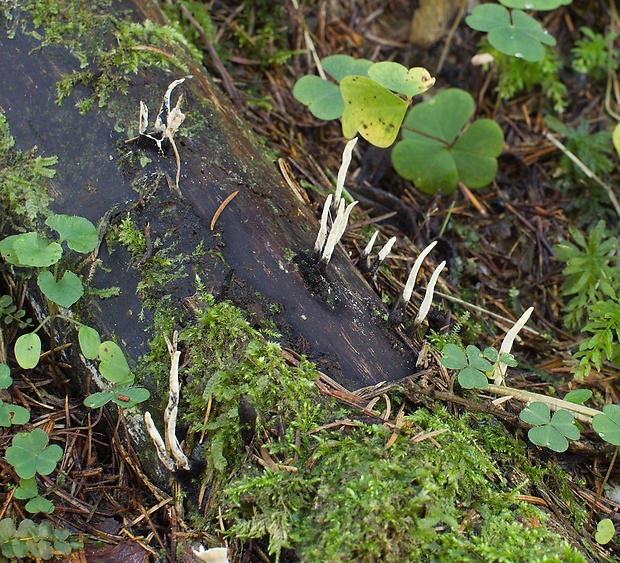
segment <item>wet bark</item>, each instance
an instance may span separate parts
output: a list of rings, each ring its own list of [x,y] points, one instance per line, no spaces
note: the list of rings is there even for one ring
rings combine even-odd
[[[201,242],[207,252],[185,268],[199,274],[205,285],[217,295],[229,298],[256,316],[270,315],[283,333],[283,345],[294,348],[318,362],[321,369],[350,388],[401,378],[415,371],[415,353],[384,324],[385,307],[342,249],[338,249],[326,271],[322,273],[302,260],[310,254],[318,227],[315,211],[300,193],[284,182],[278,168],[201,66],[186,55],[190,78],[174,92],[183,93],[188,133],[176,135],[181,164],[180,195],[173,186],[177,168],[173,152],[168,145],[163,155],[151,140],[128,141],[128,131],[137,129],[139,101],[145,101],[155,116],[168,83],[185,75],[178,67],[169,72],[147,69],[132,76],[126,93],[114,92],[105,107],[95,107],[82,116],[74,104],[92,93],[81,86],[60,105],[56,103],[56,85],[63,75],[80,70],[79,61],[65,45],[43,46],[32,30],[25,13],[20,15],[20,23],[12,23],[14,34],[0,33],[0,76],[5,77],[0,88],[0,103],[19,149],[28,150],[37,145],[39,154],[60,157],[52,183],[55,212],[86,216],[95,223],[105,217],[114,221],[131,209],[140,229],[148,225],[153,255],[161,251],[158,241],[172,237],[178,251],[191,253]],[[146,310],[136,293],[143,265],[118,246],[110,253],[104,241],[98,254],[107,271],[99,269],[92,282],[95,287],[120,286],[122,296],[91,306],[89,313],[107,337],[116,336],[124,345],[131,364],[145,351],[154,310]],[[158,23],[164,21],[156,5],[140,0],[130,3],[112,3],[118,18],[150,19]],[[180,311],[195,288],[192,275],[170,285],[170,303]],[[229,202],[211,229],[213,217],[224,200],[237,190],[237,196]],[[151,158],[143,167],[137,161],[138,152]],[[121,10],[130,7],[134,15],[128,16]]]

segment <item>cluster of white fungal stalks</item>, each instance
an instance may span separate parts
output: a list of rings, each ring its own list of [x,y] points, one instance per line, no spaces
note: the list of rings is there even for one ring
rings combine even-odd
[[[144,417],[147,430],[156,447],[157,454],[161,462],[168,470],[173,471],[180,469],[190,470],[189,459],[182,450],[176,435],[176,425],[180,393],[179,372],[179,361],[181,353],[177,348],[178,340],[178,334],[176,330],[173,334],[172,343],[165,334],[164,336],[170,357],[171,363],[169,381],[169,399],[167,407],[164,413],[165,441],[162,437],[155,425],[150,413],[146,410]]]
[[[342,163],[338,175],[335,195],[329,194],[325,201],[321,217],[320,227],[314,247],[314,252],[320,256],[320,262],[326,266],[329,262],[336,246],[342,237],[346,228],[350,214],[353,208],[358,202],[354,201],[345,207],[345,202],[342,195],[346,174],[352,158],[352,151],[357,141],[357,137],[348,142],[344,150]],[[328,225],[330,214],[331,210],[335,215],[330,228]]]
[[[326,198],[321,216],[320,226],[314,247],[314,251],[320,258],[322,265],[328,265],[336,245],[341,238],[346,228],[351,211],[358,202],[354,201],[345,207],[345,203],[342,194],[347,173],[352,157],[352,152],[357,142],[357,136],[347,143],[343,152],[342,163],[337,178],[336,190],[333,195],[329,194]],[[368,243],[361,253],[360,262],[365,271],[369,272],[374,276],[380,264],[389,254],[396,241],[396,237],[390,238],[380,251],[371,265],[370,256],[379,232],[375,231]],[[410,300],[419,270],[424,260],[438,242],[434,241],[419,254],[408,277],[400,302],[403,312]],[[435,270],[431,277],[423,300],[414,322],[415,327],[423,322],[430,309],[436,283],[447,262],[443,261]],[[330,215],[330,211],[336,214],[330,227],[328,226]],[[402,319],[402,314],[397,316]]]

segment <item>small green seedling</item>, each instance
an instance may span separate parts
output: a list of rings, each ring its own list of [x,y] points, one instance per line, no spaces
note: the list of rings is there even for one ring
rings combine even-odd
[[[358,133],[373,145],[384,148],[392,145],[397,137],[407,109],[411,105],[413,97],[428,90],[435,82],[426,69],[419,67],[408,69],[402,65],[392,62],[383,62],[373,63],[364,59],[358,59],[345,55],[336,55],[323,59],[322,64],[323,68],[340,86],[316,76],[302,77],[296,84],[293,91],[294,97],[307,106],[316,117],[327,120],[342,117],[343,136],[351,139]]]
[[[593,417],[592,426],[599,436],[605,441],[616,446],[620,446],[620,406],[611,404],[610,404],[603,407],[603,413]]]
[[[522,410],[519,416],[525,422],[535,426],[528,431],[528,437],[533,443],[542,447],[547,447],[552,450],[558,452],[565,452],[568,448],[568,439],[577,440],[580,438],[580,432],[571,413],[565,410],[561,409],[557,411],[551,417],[549,406],[542,402],[534,402]]]
[[[401,176],[412,181],[417,188],[424,192],[433,194],[440,191],[446,194],[454,192],[460,180],[470,188],[479,188],[488,185],[494,178],[498,167],[497,158],[503,149],[504,137],[500,125],[489,119],[480,119],[467,126],[475,108],[473,97],[463,90],[454,88],[443,91],[428,102],[418,104],[411,109],[403,125],[403,139],[392,150],[392,162],[395,169]]]
[[[45,237],[35,232],[10,236],[0,241],[0,253],[6,261],[14,266],[41,269],[37,276],[38,286],[48,301],[50,315],[43,320],[35,330],[19,337],[15,342],[14,351],[17,362],[24,369],[32,369],[38,365],[42,347],[41,339],[37,333],[47,322],[62,318],[78,327],[78,340],[82,354],[89,360],[100,360],[99,369],[103,377],[115,385],[109,392],[110,398],[104,400],[99,396],[89,402],[101,406],[111,400],[122,406],[130,407],[149,398],[149,392],[142,388],[128,388],[134,380],[126,359],[120,347],[112,341],[102,342],[98,331],[72,319],[58,314],[58,307],[70,308],[84,295],[84,287],[77,274],[67,269],[60,275],[59,266],[63,253],[64,243],[72,251],[82,254],[87,254],[93,251],[98,241],[98,233],[93,224],[82,216],[52,215],[46,220],[46,225],[56,231],[58,240],[51,242]],[[0,425],[8,426],[12,423],[23,423],[25,415],[17,406],[0,404]],[[3,298],[0,304],[4,311],[12,303]],[[6,370],[0,368],[0,386],[3,381],[2,377]],[[53,266],[52,270],[46,269]]]
[[[46,432],[37,428],[28,433],[22,433],[18,434],[13,438],[11,446],[7,448],[5,455],[6,459],[14,468],[19,477],[26,479],[32,478],[37,473],[44,475],[48,475],[54,471],[58,462],[63,454],[62,448],[56,444],[48,445],[49,438]]]
[[[25,319],[26,311],[22,309],[18,309],[10,295],[0,296],[0,318],[3,318],[4,322],[7,326],[14,322],[16,323],[19,329],[23,329],[32,324],[32,319],[29,318]]]
[[[94,409],[102,407],[111,401],[121,407],[126,408],[130,408],[140,403],[145,401],[150,397],[150,393],[147,389],[140,387],[127,387],[115,386],[112,391],[94,393],[88,396],[84,401],[84,405]]]
[[[509,8],[513,8],[525,10],[529,10],[546,11],[553,10],[561,6],[571,4],[572,0],[500,0],[500,3]]]
[[[54,506],[52,502],[38,495],[38,490],[35,477],[27,479],[20,478],[20,484],[15,490],[14,497],[21,500],[28,500],[24,508],[31,514],[40,513],[50,514],[54,512]]]
[[[615,527],[612,520],[608,518],[603,518],[597,525],[597,530],[595,535],[595,539],[598,544],[603,545],[607,544],[614,537],[615,533]]]
[[[521,10],[516,9],[511,12],[503,6],[492,4],[482,4],[475,7],[471,14],[465,20],[468,26],[475,30],[488,33],[488,42],[501,53],[533,62],[541,60],[545,55],[545,45],[554,46],[557,41],[543,28],[539,22]]]
[[[70,534],[69,530],[55,527],[51,521],[45,520],[38,524],[29,519],[22,520],[17,528],[12,518],[5,518],[0,521],[0,549],[2,556],[0,560],[24,560],[28,559],[43,560],[50,560],[56,556],[62,555],[69,556],[73,550],[81,548],[83,543],[68,541]]]
[[[463,388],[470,389],[474,388],[479,389],[484,389],[487,387],[489,378],[493,377],[494,368],[500,360],[498,353],[494,348],[488,347],[484,351],[480,351],[476,346],[471,345],[467,346],[465,352],[457,345],[449,343],[444,348],[441,362],[443,366],[449,369],[459,370],[458,376],[458,382]],[[510,366],[516,366],[516,362],[510,354],[504,354],[501,358],[502,362]]]

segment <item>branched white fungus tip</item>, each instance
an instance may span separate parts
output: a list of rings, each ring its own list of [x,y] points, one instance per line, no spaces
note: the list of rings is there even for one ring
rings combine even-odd
[[[436,245],[438,241],[433,241],[426,247],[422,251],[414,263],[414,264],[404,287],[402,300],[405,305],[408,303],[411,297],[417,276],[420,268],[425,258]]]
[[[378,229],[377,231],[374,232],[368,243],[361,253],[361,258],[363,259],[367,258],[370,254],[379,233]]]
[[[338,232],[340,228],[340,224],[344,218],[345,208],[345,203],[344,199],[341,199],[339,204],[337,213],[334,219],[322,252],[321,260],[324,264],[328,264],[335,247],[339,239]]]
[[[328,226],[327,226],[332,199],[332,194],[329,194],[326,199],[324,205],[322,213],[320,222],[320,226],[314,248],[315,253],[319,254],[323,248],[327,236]]]
[[[446,261],[442,261],[433,273],[429,281],[424,297],[417,315],[414,321],[414,325],[416,326],[422,323],[428,314],[432,303],[435,286],[440,275],[446,264]]]
[[[382,248],[379,252],[377,258],[378,263],[382,262],[389,254],[393,246],[396,241],[396,237],[391,237],[387,242]]]
[[[201,561],[212,563],[229,563],[228,555],[228,551],[226,547],[221,547],[205,549],[201,544],[197,550],[193,550],[194,555]]]
[[[503,354],[510,354],[514,341],[518,333],[523,327],[529,319],[535,307],[529,307],[515,323],[506,334],[500,347],[499,353],[500,359]],[[505,376],[508,365],[500,361],[498,363],[494,373],[495,377],[494,383],[497,385],[503,385],[505,382]]]
[[[336,189],[333,202],[334,209],[337,209],[339,204],[347,173],[352,157],[352,152],[359,138],[355,137],[346,144],[343,152],[342,163],[337,178]]]
[[[175,471],[176,467],[174,462],[170,457],[167,452],[166,446],[162,437],[155,425],[150,412],[146,411],[144,417],[147,431],[155,446],[158,457],[164,466],[170,471]]]

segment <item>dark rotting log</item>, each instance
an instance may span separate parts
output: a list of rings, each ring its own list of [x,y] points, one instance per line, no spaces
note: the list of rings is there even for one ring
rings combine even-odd
[[[81,114],[75,107],[76,101],[93,93],[81,85],[60,105],[56,103],[57,82],[64,76],[80,70],[79,60],[63,45],[41,45],[41,38],[22,29],[33,30],[27,14],[20,13],[21,23],[0,34],[0,103],[19,149],[28,150],[37,145],[39,154],[60,157],[53,182],[53,211],[89,217],[94,222],[134,209],[143,227],[149,225],[151,241],[173,232],[179,252],[191,252],[201,242],[208,251],[191,266],[208,288],[255,312],[269,303],[278,304],[278,313],[269,312],[282,332],[285,345],[300,350],[336,380],[350,389],[402,378],[415,372],[415,353],[385,324],[386,308],[341,248],[336,251],[323,276],[310,256],[318,227],[313,209],[282,178],[277,167],[202,68],[176,47],[174,57],[186,56],[187,74],[172,65],[168,71],[150,67],[130,76],[126,92],[111,92],[108,103]],[[120,285],[121,295],[90,311],[104,333],[120,338],[132,363],[143,353],[153,311],[145,311],[136,293],[140,265],[121,249],[108,253],[104,242],[99,255],[108,271],[97,271],[93,286]],[[127,142],[129,130],[137,131],[139,103],[143,99],[154,115],[170,82],[188,74],[192,76],[175,90],[175,97],[182,93],[188,134],[175,137],[181,161],[180,195],[173,186],[177,168],[174,154],[168,145],[163,155],[148,138]],[[132,3],[113,2],[109,9],[119,19],[164,21],[156,5],[138,0]],[[180,304],[195,291],[191,277],[176,284],[171,290],[172,302]],[[139,146],[152,161],[143,167],[128,163]],[[213,217],[224,200],[237,190],[238,195],[229,201],[210,231]]]

